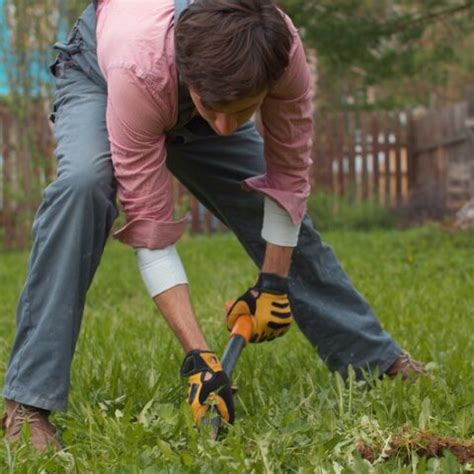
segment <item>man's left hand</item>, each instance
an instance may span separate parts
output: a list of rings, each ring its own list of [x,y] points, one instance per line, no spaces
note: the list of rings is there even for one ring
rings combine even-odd
[[[270,341],[285,334],[290,328],[293,318],[288,297],[288,280],[284,277],[269,273],[261,273],[255,286],[251,288],[240,297],[234,303],[227,313],[227,326],[230,331],[239,317],[243,315],[252,315],[253,331],[250,342],[259,342]]]

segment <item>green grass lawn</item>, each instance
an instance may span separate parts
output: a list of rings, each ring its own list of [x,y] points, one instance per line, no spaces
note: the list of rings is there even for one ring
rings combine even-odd
[[[445,435],[473,439],[474,427],[474,232],[448,235],[430,227],[407,231],[375,231],[368,233],[328,233],[324,239],[332,244],[356,285],[374,306],[386,329],[413,355],[429,363],[432,375],[410,386],[398,380],[379,382],[370,388],[350,377],[346,384],[328,370],[296,327],[280,340],[246,348],[235,374],[239,390],[236,400],[238,420],[221,442],[213,442],[195,430],[184,401],[186,386],[177,374],[184,354],[144,291],[131,251],[117,243],[109,244],[88,299],[80,340],[73,366],[69,412],[54,415],[68,451],[38,458],[26,449],[0,450],[0,472],[154,473],[159,472],[225,473],[398,472],[464,472],[449,452],[443,458],[427,460],[412,453],[370,466],[357,452],[354,441],[359,438],[381,446],[402,429],[427,430]],[[231,235],[213,237],[183,238],[178,246],[189,276],[195,309],[210,344],[221,353],[227,340],[222,311],[226,298],[239,296],[256,279],[256,269]],[[0,376],[3,380],[3,376],[14,333],[15,304],[24,279],[27,254],[0,254]]]

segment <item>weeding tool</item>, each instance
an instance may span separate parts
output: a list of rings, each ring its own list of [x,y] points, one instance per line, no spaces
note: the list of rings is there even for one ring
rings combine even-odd
[[[252,317],[248,315],[241,315],[236,321],[233,327],[221,361],[224,372],[228,375],[229,379],[231,379],[238,360],[243,349],[249,341],[253,331]],[[218,436],[221,420],[216,409],[212,417],[204,418],[202,424],[211,427],[211,438],[215,440]],[[226,305],[226,310],[233,304],[228,302]]]

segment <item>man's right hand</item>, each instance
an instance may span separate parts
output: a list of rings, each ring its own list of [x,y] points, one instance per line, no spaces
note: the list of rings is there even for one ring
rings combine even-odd
[[[179,373],[184,377],[188,377],[188,403],[190,404],[195,422],[199,425],[207,412],[211,403],[214,403],[219,413],[220,417],[229,423],[233,423],[234,419],[234,409],[232,392],[230,380],[227,375],[223,370],[220,362],[215,353],[208,351],[193,350],[186,355]]]

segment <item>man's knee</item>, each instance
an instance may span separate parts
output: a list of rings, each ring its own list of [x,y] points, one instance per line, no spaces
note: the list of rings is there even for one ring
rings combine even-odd
[[[103,163],[99,165],[95,165],[75,167],[60,167],[57,179],[51,186],[55,191],[69,196],[76,199],[87,198],[96,196],[113,199],[115,194],[115,189],[112,163]]]

